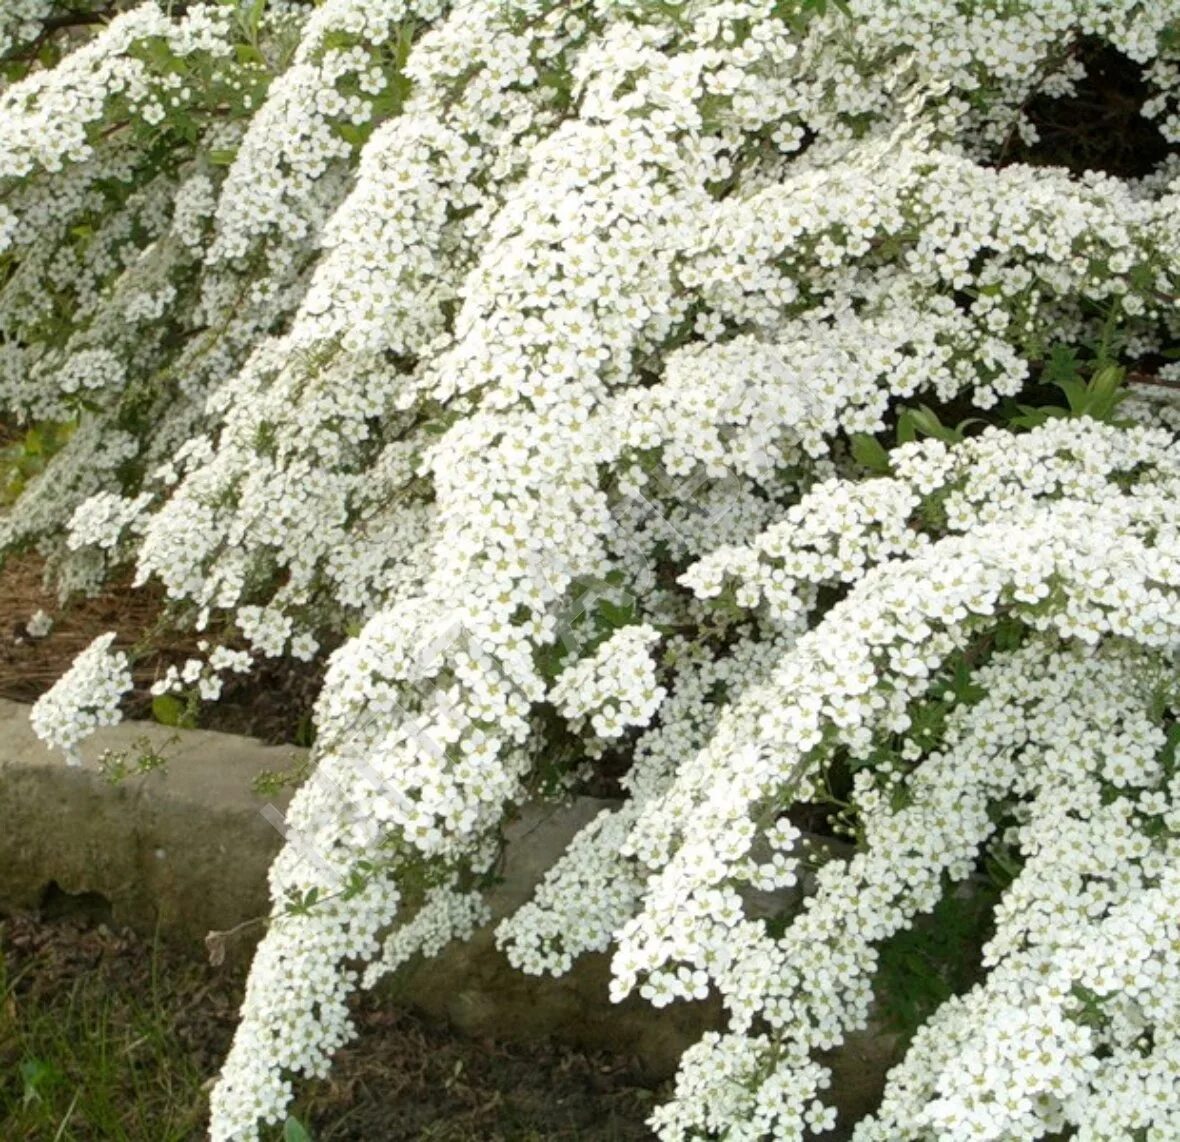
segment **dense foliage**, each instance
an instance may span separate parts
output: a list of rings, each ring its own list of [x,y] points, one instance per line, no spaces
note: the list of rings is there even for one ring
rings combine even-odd
[[[176,664],[156,689],[192,702],[216,700],[226,676],[278,656],[331,656],[316,718],[315,772],[296,795],[236,1041],[212,1098],[212,1136],[245,1139],[284,1114],[295,1076],[322,1073],[349,1033],[349,993],[476,926],[512,806],[614,780],[624,799],[591,823],[498,938],[521,970],[562,972],[585,950],[613,948],[613,999],[637,990],[655,1005],[719,992],[729,1025],[686,1052],[673,1100],[653,1115],[660,1138],[798,1138],[832,1123],[820,1053],[869,1020],[883,946],[988,871],[998,896],[979,983],[947,998],[921,1027],[859,1139],[1029,1139],[1071,1127],[1085,1140],[1180,1137],[1180,675],[1180,462],[1174,355],[1180,324],[1180,4],[1170,0],[340,0],[137,6],[0,2],[0,406],[26,433],[5,485],[0,550],[40,549],[64,591],[95,590],[120,567],[165,586],[173,620],[202,632],[202,656]],[[1076,98],[1102,52],[1134,70],[1159,154],[1134,175],[1072,169],[1064,141],[1038,141],[1035,108]],[[33,711],[40,734],[71,753],[93,726],[119,718],[130,650],[102,637]],[[749,897],[794,885],[808,859],[802,826],[851,835],[854,854],[822,865],[803,902],[767,918]]]

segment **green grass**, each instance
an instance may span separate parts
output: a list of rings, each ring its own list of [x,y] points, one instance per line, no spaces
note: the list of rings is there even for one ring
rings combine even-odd
[[[26,917],[0,921],[0,1142],[197,1142],[206,1138],[207,1089],[230,1046],[244,983],[244,965],[215,967],[164,946],[79,919],[43,923]],[[641,1086],[627,1060],[538,1044],[518,1045],[469,1040],[408,1012],[388,996],[368,993],[353,1005],[361,1036],[339,1052],[329,1078],[303,1085],[292,1112],[305,1127],[263,1131],[265,1142],[523,1142],[636,1142],[652,1137],[644,1122],[657,1095]]]
[[[87,955],[67,956],[56,945],[16,967],[10,950],[0,948],[0,1136],[7,1142],[60,1142],[101,1139],[113,1142],[186,1142],[203,1136],[205,1075],[176,1030],[175,990],[162,1002],[159,949],[152,947],[147,962],[128,974],[116,938],[105,947],[90,944]]]

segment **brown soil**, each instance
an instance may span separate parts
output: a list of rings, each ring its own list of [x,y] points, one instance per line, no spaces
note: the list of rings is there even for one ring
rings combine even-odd
[[[0,923],[0,1136],[7,1142],[41,1142],[56,1133],[47,1123],[69,1120],[61,1139],[81,1142],[195,1141],[205,1137],[205,1089],[229,1048],[244,982],[240,971],[193,962],[161,946],[153,947],[130,934],[68,920],[50,922],[19,916]],[[514,1046],[465,1039],[368,994],[355,1004],[360,1037],[337,1055],[330,1079],[305,1085],[295,1111],[317,1142],[408,1142],[415,1139],[455,1142],[628,1142],[652,1137],[644,1122],[656,1095],[639,1085],[632,1061],[545,1046]],[[50,1077],[29,1094],[31,1064]]]
[[[10,558],[0,568],[0,696],[21,701],[32,701],[50,687],[69,667],[75,656],[97,636],[112,629],[119,633],[119,646],[128,647],[155,625],[161,613],[160,591],[151,587],[133,591],[126,580],[114,583],[98,598],[75,598],[60,606],[55,593],[43,586],[44,562],[36,555],[29,554]],[[35,638],[27,632],[28,620],[41,609],[55,621],[47,637]],[[156,662],[150,661],[136,667],[136,685],[145,691],[156,676]]]
[[[129,650],[144,642],[132,661],[135,688],[125,701],[125,713],[132,718],[151,718],[151,685],[172,664],[181,665],[187,657],[200,657],[197,634],[168,624],[162,588],[153,583],[132,589],[129,572],[110,582],[96,598],[75,597],[60,605],[55,592],[44,587],[44,561],[32,553],[0,563],[0,697],[31,702],[49,689],[93,639],[110,630],[117,631],[116,647]],[[227,674],[222,699],[199,707],[196,724],[202,728],[252,736],[272,744],[308,744],[304,737],[310,727],[310,712],[323,676],[323,660],[307,664],[291,658],[266,660],[248,675]],[[27,622],[40,608],[55,621],[50,633],[42,638],[34,638],[27,631]],[[234,645],[234,640],[210,631],[208,640]]]
[[[1025,110],[1040,136],[1033,146],[1024,145],[1014,135],[1007,143],[999,163],[1064,166],[1076,174],[1098,171],[1123,178],[1138,178],[1147,175],[1177,149],[1162,136],[1155,121],[1142,117],[1142,106],[1151,93],[1143,79],[1143,68],[1113,47],[1090,37],[1081,37],[1070,51],[1086,66],[1086,74],[1070,97],[1058,99],[1038,95]]]
[[[198,963],[97,922],[103,917],[70,911],[61,919],[47,905],[40,918],[14,917],[0,922],[0,1140],[32,1142],[55,1138],[57,1121],[68,1122],[60,1142],[195,1141],[205,1137],[205,1081],[217,1072],[232,1039],[244,983],[243,969]],[[369,993],[356,1000],[359,1039],[339,1053],[328,1080],[304,1085],[296,1112],[318,1142],[552,1142],[625,1142],[652,1137],[644,1122],[655,1096],[640,1085],[633,1061],[545,1046],[531,1047],[467,1040]],[[132,589],[125,577],[94,598],[75,598],[63,605],[42,585],[43,563],[36,555],[11,558],[0,570],[0,696],[30,702],[47,690],[96,636],[115,629],[119,647],[130,648],[150,633],[153,649],[134,660],[135,689],[126,703],[129,717],[151,717],[150,685],[169,664],[197,654],[195,634],[167,629],[159,587]],[[289,743],[301,732],[322,678],[322,665],[277,659],[230,686],[222,700],[201,707],[201,726]],[[49,1063],[47,1088],[30,1101],[25,1065]],[[25,625],[39,608],[51,615],[55,626],[43,639],[30,636]],[[47,1023],[61,1031],[47,1040],[39,1025]],[[125,1105],[118,1123],[104,1116]],[[71,1111],[71,1094],[84,1092]]]

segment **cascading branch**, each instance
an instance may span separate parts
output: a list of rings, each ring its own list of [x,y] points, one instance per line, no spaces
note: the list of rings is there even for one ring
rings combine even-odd
[[[350,1033],[349,995],[478,925],[503,822],[526,797],[566,795],[608,763],[626,796],[585,829],[497,938],[521,970],[563,972],[582,951],[614,948],[612,997],[636,990],[655,1005],[719,993],[729,1022],[685,1054],[673,1099],[651,1119],[660,1138],[801,1138],[833,1123],[821,1053],[868,1023],[888,942],[990,866],[1005,869],[980,984],[942,1004],[919,1030],[858,1139],[1029,1139],[1068,1129],[1087,1139],[1180,1137],[1180,675],[1180,371],[1180,230],[1180,2],[1029,0],[1020,4],[791,0],[350,0],[58,6],[0,2],[0,406],[46,462],[37,478],[7,482],[0,551],[37,547],[65,590],[94,589],[119,567],[164,584],[174,620],[204,631],[202,655],[169,670],[156,690],[215,700],[225,673],[335,645],[317,708],[316,770],[295,796],[236,1038],[211,1100],[214,1139],[250,1139],[283,1116],[297,1076],[323,1074]],[[1069,171],[1061,148],[1038,151],[1034,108],[1071,98],[1101,52],[1138,68],[1163,159],[1134,179]],[[128,651],[102,635],[33,711],[38,733],[70,753],[130,687]],[[746,901],[801,880],[801,805],[827,807],[856,845],[816,873],[803,904],[768,919]]]

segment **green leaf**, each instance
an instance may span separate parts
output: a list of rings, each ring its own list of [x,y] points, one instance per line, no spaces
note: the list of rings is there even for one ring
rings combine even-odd
[[[559,645],[539,648],[535,653],[535,660],[536,666],[542,677],[549,682],[555,680],[560,673],[564,663],[567,653],[563,646]]]
[[[1094,419],[1107,420],[1127,394],[1122,385],[1126,374],[1124,369],[1115,365],[1108,365],[1096,372],[1087,385],[1086,413]]]
[[[173,695],[163,694],[153,698],[151,709],[153,717],[159,724],[175,727],[179,727],[185,724],[187,711],[185,703]]]
[[[23,1088],[23,1105],[28,1106],[31,1102],[39,1101],[42,1097],[42,1090],[54,1084],[60,1074],[51,1063],[38,1059],[27,1059],[19,1066]]]
[[[1051,351],[1049,356],[1045,363],[1043,375],[1045,380],[1050,383],[1057,384],[1070,381],[1078,377],[1080,370],[1080,363],[1073,349],[1065,346],[1055,346]]]
[[[257,64],[264,67],[267,63],[267,57],[252,44],[234,44],[234,52],[239,64]]]
[[[1055,406],[1045,406],[1041,407],[1021,405],[1018,407],[1022,415],[1012,415],[1007,419],[1012,426],[1032,429],[1040,426],[1050,419],[1066,418],[1069,414],[1066,409]]]
[[[1079,379],[1061,379],[1053,383],[1064,392],[1071,412],[1076,416],[1082,414],[1085,410],[1087,402],[1087,388]]]
[[[294,1117],[288,1117],[284,1125],[283,1136],[284,1142],[312,1142],[312,1137],[309,1131]]]
[[[871,471],[883,474],[890,473],[890,464],[887,451],[876,438],[868,434],[858,433],[851,436],[851,451],[855,460]]]
[[[918,432],[938,439],[953,441],[956,437],[955,433],[942,424],[937,414],[926,405],[920,405],[917,410],[911,410],[914,425]]]
[[[969,420],[956,428],[943,425],[936,413],[926,405],[920,405],[916,408],[909,407],[902,410],[898,423],[897,434],[899,443],[905,443],[915,440],[919,434],[932,437],[948,443],[960,442],[963,438],[962,427],[973,422]]]
[[[267,0],[249,0],[243,10],[243,20],[248,33],[252,39],[257,37],[262,15],[266,6]]]
[[[1180,722],[1171,725],[1167,731],[1165,743],[1160,753],[1160,762],[1166,773],[1172,773],[1180,747]]]
[[[267,61],[259,49],[250,44],[238,43],[234,48],[236,59],[239,64],[254,64],[265,66]]]
[[[309,710],[301,716],[296,726],[294,734],[295,744],[302,747],[309,748],[315,744],[316,733],[313,716]]]
[[[333,51],[346,51],[356,44],[356,36],[350,32],[337,29],[328,32],[321,38],[321,54],[326,54]]]
[[[1005,617],[996,625],[993,642],[997,651],[1010,651],[1018,648],[1024,640],[1025,630],[1023,623],[1019,619]]]
[[[616,605],[605,599],[599,601],[597,611],[610,629],[619,629],[630,624],[634,617],[634,605]]]
[[[366,142],[372,131],[371,123],[357,124],[345,122],[337,125],[336,129],[341,138],[351,146],[360,148]]]

